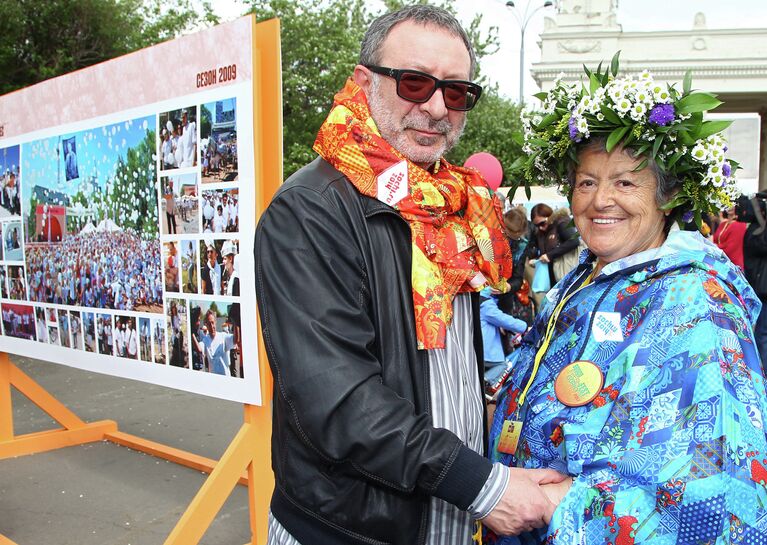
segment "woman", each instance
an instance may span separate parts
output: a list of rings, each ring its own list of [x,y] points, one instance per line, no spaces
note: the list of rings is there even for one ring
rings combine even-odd
[[[515,538],[488,536],[487,543],[543,542],[555,544],[595,544],[755,543],[764,538],[762,521],[767,520],[767,448],[763,419],[767,409],[763,377],[751,327],[761,305],[740,272],[720,250],[697,233],[678,230],[676,220],[730,205],[731,163],[724,159],[724,142],[693,106],[693,116],[677,114],[686,104],[717,104],[709,95],[654,84],[651,78],[619,80],[597,72],[586,91],[559,83],[543,103],[562,118],[530,124],[528,137],[530,161],[547,176],[566,177],[575,223],[590,251],[582,252],[580,264],[549,292],[543,309],[519,350],[511,376],[500,394],[491,431],[492,458],[525,468],[552,468],[569,475],[547,531]],[[658,99],[628,114],[640,95]],[[683,151],[673,140],[694,139]],[[563,127],[563,136],[546,127]]]
[[[553,211],[547,204],[537,204],[531,211],[531,219],[536,232],[529,247],[528,257],[532,260],[538,260],[549,265],[549,275],[552,287],[559,280],[554,273],[555,263],[563,259],[572,251],[577,250],[580,240],[577,230],[573,227],[568,209],[564,208]]]
[[[736,265],[743,270],[744,268],[744,237],[749,224],[740,221],[735,211],[735,206],[723,213],[723,218],[720,223],[713,236],[713,241],[731,260]]]
[[[528,232],[528,223],[524,209],[519,207],[513,207],[504,214],[504,232],[509,241],[513,262],[512,275],[508,280],[510,288],[508,292],[497,296],[498,308],[504,312],[524,321],[529,326],[533,323],[533,308],[530,296],[530,284],[524,277],[525,263],[529,241],[526,236]]]

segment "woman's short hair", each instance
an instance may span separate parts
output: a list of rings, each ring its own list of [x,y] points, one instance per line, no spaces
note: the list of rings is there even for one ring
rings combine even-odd
[[[507,237],[516,240],[527,234],[528,222],[525,211],[517,207],[513,207],[504,214],[504,230]]]
[[[553,213],[553,209],[548,205],[544,203],[537,204],[531,209],[530,216],[531,219],[537,216],[542,217],[548,218]]]

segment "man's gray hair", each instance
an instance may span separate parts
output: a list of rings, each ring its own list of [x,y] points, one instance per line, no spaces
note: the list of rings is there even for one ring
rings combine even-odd
[[[438,27],[461,39],[466,47],[470,57],[470,67],[469,78],[473,79],[476,67],[476,58],[473,47],[466,32],[458,20],[446,10],[440,7],[423,4],[419,4],[406,7],[401,9],[381,16],[374,20],[366,32],[361,44],[359,63],[363,65],[379,65],[382,45],[392,28],[401,22],[410,21],[423,25],[429,25]]]

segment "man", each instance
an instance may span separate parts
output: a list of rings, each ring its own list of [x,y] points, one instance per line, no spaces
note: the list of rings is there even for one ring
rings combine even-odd
[[[218,261],[218,253],[212,242],[208,242],[206,248],[207,259],[201,268],[201,276],[202,292],[207,295],[221,295],[221,283],[222,275],[220,263]]]
[[[74,139],[71,139],[66,142],[65,167],[65,172],[66,180],[68,181],[79,177],[77,163],[76,153],[74,150]]]
[[[138,354],[138,334],[133,326],[134,324],[133,319],[127,318],[127,326],[124,331],[124,337],[125,351],[128,358],[136,359]]]
[[[184,109],[182,112],[182,130],[179,145],[182,150],[181,160],[179,168],[192,167],[196,165],[197,138],[196,129],[196,122],[189,122],[189,117],[188,110]]]
[[[477,291],[486,284],[503,289],[511,271],[509,247],[487,187],[475,172],[451,166],[441,158],[457,141],[482,88],[469,81],[474,71],[474,56],[466,33],[449,13],[433,6],[419,4],[379,18],[368,28],[353,75],[339,94],[314,146],[321,157],[291,177],[276,195],[260,221],[255,241],[256,285],[262,327],[275,380],[272,456],[276,485],[271,505],[269,545],[389,543],[399,545],[469,545],[475,518],[501,534],[543,526],[554,509],[538,484],[564,479],[550,470],[530,472],[493,465],[484,458],[484,415],[481,385],[482,353]]]
[[[224,294],[228,296],[240,296],[240,281],[236,264],[237,254],[237,249],[236,245],[233,241],[227,240],[222,247],[222,254],[224,262],[223,283],[225,285]],[[241,319],[241,315],[240,302],[230,304],[228,314],[228,319],[232,326],[232,331],[238,349],[236,353],[231,353],[230,369],[232,376],[243,378],[240,357],[234,357],[242,354]]]
[[[230,350],[235,347],[234,335],[227,333],[217,332],[216,323],[216,315],[212,310],[208,310],[205,315],[205,325],[207,329],[207,334],[202,334],[201,343],[203,344],[206,358],[209,363],[209,372],[222,375],[230,376],[229,362],[230,360]]]
[[[226,228],[226,220],[223,214],[224,209],[222,204],[218,204],[217,209],[217,214],[213,221],[213,233],[221,233],[225,232]]]

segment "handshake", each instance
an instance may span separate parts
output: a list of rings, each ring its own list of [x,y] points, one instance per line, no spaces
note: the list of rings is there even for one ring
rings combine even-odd
[[[572,478],[550,469],[531,469],[509,468],[509,480],[507,488],[495,508],[481,522],[498,535],[515,535],[548,525],[555,509],[573,484]]]

